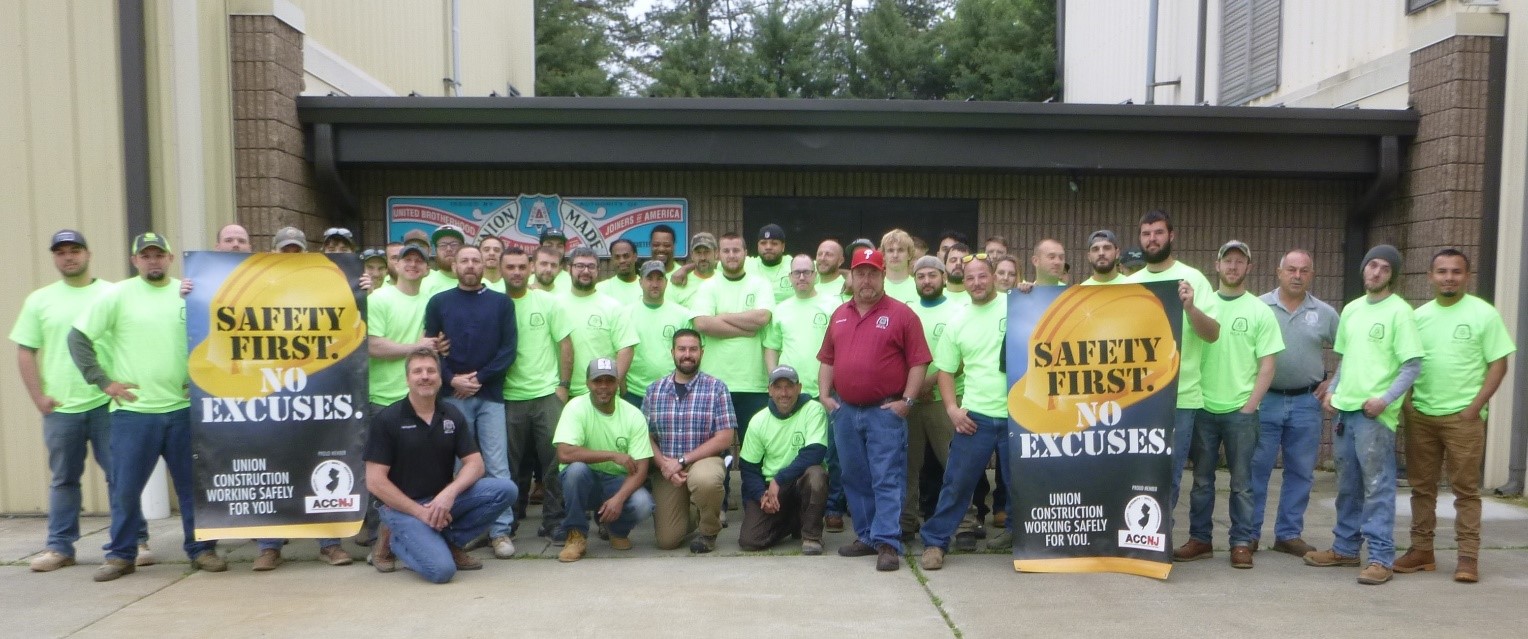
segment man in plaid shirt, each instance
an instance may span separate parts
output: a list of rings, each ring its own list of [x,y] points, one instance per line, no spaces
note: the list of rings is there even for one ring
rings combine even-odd
[[[691,505],[699,512],[698,533],[689,548],[694,554],[713,551],[720,528],[726,469],[721,456],[733,442],[737,421],[727,386],[717,378],[699,371],[703,351],[700,334],[691,329],[680,329],[673,334],[672,349],[675,371],[648,386],[643,404],[654,451],[653,463],[660,474],[652,478],[651,490],[655,504],[654,517],[657,545],[661,549],[676,549],[688,534],[698,528],[690,519]]]

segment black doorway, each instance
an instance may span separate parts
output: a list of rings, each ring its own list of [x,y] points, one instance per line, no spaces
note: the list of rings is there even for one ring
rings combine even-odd
[[[825,239],[835,239],[845,244],[857,238],[867,238],[879,245],[882,234],[894,228],[900,228],[930,244],[930,252],[937,250],[938,236],[947,230],[956,230],[976,239],[978,199],[787,197],[745,197],[743,201],[744,235],[751,250],[759,228],[770,223],[779,224],[786,232],[788,252],[814,255],[818,244]]]

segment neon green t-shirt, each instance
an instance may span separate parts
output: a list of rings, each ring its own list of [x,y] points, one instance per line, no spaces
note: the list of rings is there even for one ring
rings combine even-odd
[[[528,289],[520,299],[510,298],[514,304],[517,328],[516,360],[506,374],[504,385],[504,398],[508,401],[522,401],[541,398],[555,393],[559,380],[559,342],[570,335],[571,327],[564,311],[559,305],[561,299],[545,291]]]
[[[80,316],[73,326],[93,341],[103,368],[113,381],[135,384],[136,401],[113,405],[113,409],[121,409],[140,413],[161,414],[189,407],[188,390],[188,352],[185,316],[186,306],[179,294],[180,279],[168,277],[165,286],[153,286],[139,276],[118,283],[102,294],[88,312]]]
[[[969,305],[971,301],[969,293],[965,291],[953,291],[946,289],[945,294],[946,298],[955,303],[963,305]]]
[[[923,304],[921,300],[910,303],[909,306],[919,318],[924,330],[926,340],[931,352],[937,352],[938,344],[959,311],[969,305],[968,301],[964,303],[953,301],[946,297],[940,304],[930,307]],[[954,381],[957,395],[964,394],[965,380],[964,374],[957,374]],[[933,401],[939,401],[942,397],[936,387],[933,393]],[[930,363],[931,370],[940,370],[936,364]]]
[[[819,273],[817,282],[814,286],[819,296],[837,300],[841,303],[848,300],[851,296],[845,294],[845,286],[848,278],[842,275],[829,282],[823,282]]]
[[[528,284],[529,288],[546,292],[551,293],[560,297],[570,295],[573,289],[572,285],[571,276],[567,270],[559,270],[554,279],[552,287],[548,289],[541,288],[539,281],[533,274],[529,279]]]
[[[1282,352],[1285,348],[1280,327],[1270,307],[1255,295],[1244,293],[1233,300],[1219,299],[1218,320],[1222,326],[1219,339],[1214,343],[1206,345],[1203,356],[1201,385],[1205,410],[1218,414],[1239,411],[1251,397],[1259,370],[1259,359]]]
[[[963,408],[992,418],[1004,418],[1008,417],[1007,400],[1008,390],[1007,375],[1000,370],[1000,358],[1006,335],[1007,323],[1007,305],[1001,296],[985,304],[965,306],[956,312],[940,338],[934,353],[933,365],[942,371],[963,370],[966,383],[962,396]]]
[[[497,292],[506,294],[507,286],[504,279],[502,277],[496,281],[490,281],[485,277],[482,281],[484,287]]]
[[[1201,383],[1203,353],[1207,344],[1193,329],[1186,309],[1182,319],[1182,337],[1180,366],[1178,380],[1176,409],[1199,409],[1204,407]],[[1194,290],[1194,305],[1210,317],[1215,317],[1218,300],[1215,289],[1200,271],[1180,261],[1175,261],[1171,267],[1159,273],[1155,273],[1143,268],[1120,283],[1142,283],[1187,280]]]
[[[767,388],[767,373],[764,369],[762,338],[764,327],[752,336],[721,338],[707,336],[704,341],[706,351],[701,363],[701,370],[723,381],[731,392],[765,392]],[[746,275],[735,282],[723,276],[713,277],[704,284],[691,300],[690,308],[699,316],[713,316],[761,309],[773,312],[775,304],[772,289],[768,282],[754,275]]]
[[[67,338],[75,321],[113,286],[110,282],[94,279],[85,286],[74,287],[61,280],[32,292],[24,302],[10,336],[11,340],[21,346],[36,350],[36,360],[41,379],[42,391],[60,404],[54,412],[75,414],[95,409],[111,399],[94,385],[87,382],[74,364],[67,345]]]
[[[1338,383],[1331,401],[1334,408],[1344,411],[1360,411],[1366,399],[1380,397],[1387,391],[1398,375],[1401,365],[1410,359],[1423,357],[1425,353],[1411,307],[1398,295],[1392,294],[1377,303],[1371,303],[1364,297],[1346,304],[1340,318],[1334,351],[1343,356]],[[1396,427],[1402,402],[1398,400],[1391,403],[1378,419],[1393,431]]]
[[[702,278],[693,270],[686,277],[685,285],[681,286],[674,284],[671,278],[665,293],[665,299],[687,307],[691,307],[691,301],[704,283],[716,277],[714,270],[712,277]],[[669,276],[673,274],[671,269]]]
[[[1473,295],[1465,294],[1450,307],[1442,307],[1435,300],[1423,305],[1413,313],[1425,353],[1420,374],[1413,388],[1412,401],[1419,412],[1433,416],[1453,415],[1468,407],[1483,386],[1488,364],[1513,353],[1516,349],[1499,312],[1489,303]]]
[[[653,456],[648,428],[642,411],[629,403],[615,398],[613,413],[608,415],[599,411],[593,404],[589,395],[572,398],[563,409],[553,437],[553,444],[569,444],[592,450],[624,453],[635,460],[648,459]],[[611,462],[601,462],[590,465],[591,469],[606,474],[621,476],[628,474],[622,465]],[[559,469],[565,469],[569,464],[560,464]]]
[[[1079,285],[1083,286],[1104,285],[1109,285],[1126,283],[1127,279],[1125,276],[1117,274],[1114,278],[1108,281],[1101,282],[1090,276],[1082,281]],[[1196,300],[1197,298],[1197,289],[1196,291]]]
[[[556,301],[565,314],[571,330],[573,351],[572,374],[570,395],[582,395],[588,392],[586,381],[588,363],[595,358],[604,357],[615,359],[619,350],[636,345],[639,339],[636,331],[628,321],[627,309],[619,302],[596,291],[587,296],[567,295],[557,297]]]
[[[643,397],[649,385],[671,372],[675,369],[672,352],[673,333],[683,328],[692,328],[693,311],[676,303],[666,300],[661,306],[655,308],[644,302],[638,302],[630,308],[629,324],[635,328],[639,341],[635,347],[633,360],[627,376],[627,392]]]
[[[919,297],[916,281],[910,274],[906,279],[899,283],[894,283],[889,276],[884,280],[884,291],[886,296],[910,305],[918,303]]]
[[[776,304],[769,323],[762,332],[762,346],[779,352],[778,364],[793,367],[797,372],[805,393],[815,395],[818,387],[819,363],[816,356],[821,347],[831,316],[841,304],[836,297],[826,297],[819,295],[805,299],[792,297]]]
[[[450,274],[446,271],[436,270],[432,270],[421,280],[420,289],[421,293],[427,298],[432,297],[436,294],[443,291],[458,287],[459,283],[454,274]]]
[[[767,408],[756,413],[750,421],[746,439],[742,445],[740,455],[743,460],[760,465],[763,477],[766,483],[774,479],[776,474],[795,460],[801,448],[810,445],[827,445],[827,416],[824,407],[815,400],[808,400],[791,416],[783,420]]]
[[[399,344],[413,344],[423,335],[425,309],[430,297],[424,294],[408,295],[395,286],[390,286],[375,292],[368,298],[367,311],[367,330],[370,337],[380,337]],[[406,357],[388,359],[372,357],[369,361],[368,371],[370,403],[389,405],[407,397]]]
[[[606,295],[619,302],[624,306],[630,306],[636,304],[640,304],[643,297],[643,291],[640,278],[629,283],[621,281],[618,277],[612,277],[597,283],[596,290],[601,293]]]
[[[791,257],[787,254],[774,266],[766,266],[759,256],[750,256],[745,259],[745,272],[758,277],[769,283],[773,290],[773,296],[775,303],[794,296],[794,290],[791,285],[789,276]]]

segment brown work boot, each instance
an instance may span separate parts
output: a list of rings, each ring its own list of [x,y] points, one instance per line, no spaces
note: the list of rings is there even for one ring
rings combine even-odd
[[[319,554],[321,559],[332,566],[347,566],[353,564],[353,557],[338,544],[333,545],[321,548]]]
[[[920,565],[923,570],[930,571],[938,570],[942,568],[944,562],[945,554],[944,550],[938,547],[930,546],[923,551],[920,562]]]
[[[1303,557],[1307,554],[1318,550],[1306,542],[1301,538],[1297,537],[1284,540],[1276,541],[1272,548],[1276,551],[1292,555],[1298,557]]]
[[[271,571],[278,567],[283,561],[279,549],[262,549],[255,559],[252,566],[252,571]]]
[[[1377,585],[1387,583],[1392,577],[1392,570],[1377,563],[1370,563],[1367,567],[1363,569],[1357,579],[1358,583],[1368,585]]]
[[[1460,556],[1457,563],[1456,570],[1453,577],[1456,582],[1465,583],[1475,583],[1479,581],[1478,564],[1477,558]]]
[[[394,572],[397,568],[397,560],[390,548],[390,530],[385,526],[379,528],[378,535],[371,554],[368,560],[377,571],[384,573]]]
[[[1213,548],[1210,543],[1194,539],[1190,539],[1173,552],[1173,561],[1178,562],[1186,562],[1213,557]]]
[[[834,533],[843,532],[845,528],[844,517],[840,515],[829,515],[825,517],[825,528],[827,532]]]
[[[1230,563],[1234,568],[1243,569],[1248,569],[1253,568],[1253,553],[1250,546],[1236,546],[1231,549],[1230,556]]]
[[[483,564],[478,560],[470,555],[464,549],[448,543],[448,548],[458,571],[478,570],[482,568]]]
[[[578,561],[585,555],[587,548],[587,541],[584,532],[576,529],[568,531],[563,548],[560,552],[558,557],[559,561],[566,563]]]
[[[895,571],[899,569],[900,565],[900,558],[898,554],[892,547],[887,544],[881,544],[877,546],[877,556],[876,571]]]
[[[1321,551],[1314,551],[1304,555],[1303,560],[1307,565],[1317,567],[1356,567],[1360,564],[1357,556],[1347,556],[1338,554],[1332,549]]]
[[[856,557],[873,555],[877,553],[876,549],[857,539],[849,544],[841,546],[837,549],[837,553],[841,556],[846,557]]]
[[[1394,562],[1394,572],[1406,574],[1422,571],[1432,572],[1436,569],[1435,553],[1430,550],[1419,550],[1415,548],[1411,548],[1401,557]]]

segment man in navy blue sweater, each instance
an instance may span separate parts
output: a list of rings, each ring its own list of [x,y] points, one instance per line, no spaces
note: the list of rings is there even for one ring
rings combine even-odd
[[[449,345],[448,355],[442,361],[441,378],[446,401],[460,410],[475,433],[487,476],[511,480],[503,391],[504,376],[515,360],[517,336],[513,301],[504,294],[488,289],[482,281],[485,265],[477,247],[462,247],[454,258],[453,266],[458,286],[436,293],[426,305],[424,331],[427,337],[443,336]],[[487,536],[497,558],[506,559],[514,555],[514,513],[506,507],[489,528]]]

